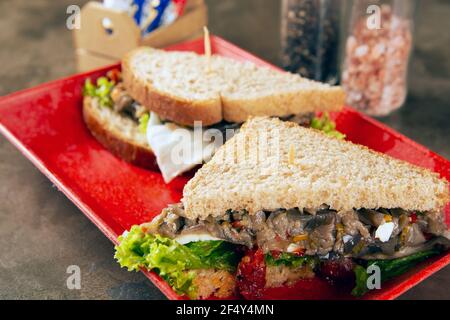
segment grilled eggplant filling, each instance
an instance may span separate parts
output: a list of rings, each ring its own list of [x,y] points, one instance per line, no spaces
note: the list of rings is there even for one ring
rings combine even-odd
[[[408,270],[416,264],[445,250],[450,247],[449,234],[442,214],[438,212],[415,212],[398,209],[364,209],[345,211],[336,211],[325,205],[315,208],[263,211],[250,215],[245,211],[229,210],[220,217],[210,217],[204,220],[186,218],[182,204],[176,204],[165,209],[152,222],[133,227],[131,236],[124,236],[116,250],[116,257],[123,266],[133,270],[142,267],[158,271],[178,292],[187,294],[192,298],[203,298],[211,296],[223,297],[227,294],[238,293],[246,298],[259,298],[266,288],[290,285],[304,279],[327,279],[336,284],[345,283],[354,283],[353,295],[360,296],[367,292],[367,267],[376,263],[381,269],[382,282]]]
[[[315,209],[280,209],[272,211],[261,211],[251,216],[245,211],[228,211],[221,216],[200,221],[186,218],[182,204],[167,207],[151,222],[136,226],[119,238],[120,245],[116,247],[116,258],[122,266],[132,270],[143,268],[157,272],[179,293],[196,299],[214,296],[221,298],[237,294],[250,299],[260,298],[267,288],[288,286],[304,279],[320,281],[329,280],[335,284],[354,284],[353,295],[360,296],[367,292],[367,267],[376,263],[380,268],[382,282],[405,272],[416,264],[449,248],[449,233],[443,219],[443,215],[437,212],[414,212],[396,209],[336,211],[325,205]]]
[[[134,121],[138,122],[141,117],[148,113],[147,109],[136,102],[132,97],[128,95],[122,83],[117,83],[119,84],[115,85],[111,92],[111,97],[113,104],[113,110],[116,112],[128,117]]]
[[[345,211],[335,211],[324,205],[316,209],[280,209],[272,211],[261,211],[252,216],[243,211],[229,211],[217,218],[210,217],[203,221],[187,219],[181,205],[174,205],[162,211],[161,215],[151,224],[152,232],[174,239],[180,238],[193,234],[208,234],[215,238],[242,245],[251,248],[256,247],[267,253],[274,251],[329,258],[337,256],[366,259],[389,259],[402,257],[440,245],[447,247],[450,245],[449,234],[442,214],[435,212],[412,212],[399,209],[381,209],[375,210],[365,209]]]

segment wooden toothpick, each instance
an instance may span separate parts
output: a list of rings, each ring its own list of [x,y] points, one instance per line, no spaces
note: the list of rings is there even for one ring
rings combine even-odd
[[[211,47],[210,36],[208,28],[205,26],[203,27],[204,33],[204,49],[205,55],[207,59],[207,72],[210,72],[211,70]]]

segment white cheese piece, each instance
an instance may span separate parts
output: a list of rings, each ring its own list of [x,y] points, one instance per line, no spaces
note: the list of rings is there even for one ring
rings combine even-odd
[[[198,165],[209,160],[217,149],[223,144],[223,137],[219,130],[215,129],[209,129],[212,136],[204,138],[204,131],[200,128],[195,130],[182,127],[172,123],[162,123],[159,118],[155,113],[151,112],[146,132],[148,143],[155,155],[157,163],[161,171],[164,180],[167,184],[176,177],[184,172],[188,171]]]
[[[299,245],[294,243],[290,243],[292,244],[289,244],[286,250],[287,252],[292,253],[297,251],[303,248]]]
[[[177,236],[174,240],[183,245],[191,242],[206,241],[219,240],[223,240],[215,237],[206,232],[202,233],[198,232],[196,233],[184,234]]]
[[[352,236],[348,235],[344,235],[343,238],[342,237],[344,243],[346,243],[352,240],[353,238]]]
[[[382,224],[377,228],[377,229],[375,233],[375,238],[379,239],[381,242],[385,242],[389,241],[390,238],[394,229],[394,223],[392,222],[387,222]]]

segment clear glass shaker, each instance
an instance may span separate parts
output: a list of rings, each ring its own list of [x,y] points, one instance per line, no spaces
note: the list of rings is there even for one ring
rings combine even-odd
[[[409,60],[413,46],[413,36],[415,1],[411,0],[352,0],[348,32],[343,48],[343,61],[341,83],[347,94],[347,104],[373,116],[384,116],[399,108],[404,104],[407,94],[407,77]]]
[[[339,38],[340,34],[341,0],[282,0],[281,30],[282,52],[282,63],[284,68],[288,71],[298,73],[304,77],[333,84],[337,83],[339,76]]]

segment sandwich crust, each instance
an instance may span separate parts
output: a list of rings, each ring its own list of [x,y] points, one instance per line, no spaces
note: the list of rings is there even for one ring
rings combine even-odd
[[[105,107],[100,107],[95,98],[85,97],[83,101],[83,118],[91,134],[107,149],[117,156],[128,162],[147,169],[157,169],[156,159],[150,147],[146,144],[145,135],[140,134],[138,127],[133,121],[122,116]]]
[[[280,208],[316,208],[323,204],[330,205],[332,209],[338,210],[390,208],[399,208],[412,211],[441,211],[450,199],[448,182],[430,171],[390,157],[353,143],[336,139],[316,130],[303,128],[294,123],[266,118],[254,118],[246,123],[238,133],[216,152],[212,160],[202,167],[184,188],[183,201],[186,216],[192,219],[223,215],[228,209],[245,210],[252,214],[262,210],[274,210]],[[262,154],[260,150],[266,150],[266,154]]]
[[[248,98],[244,96],[231,98],[226,96],[222,96],[224,119],[229,122],[242,123],[252,117],[259,116],[275,116],[282,117],[290,115],[313,113],[317,111],[330,112],[336,112],[341,110],[345,102],[345,92],[339,87],[318,87],[314,86],[311,88],[305,88],[301,94],[297,92],[282,92],[255,98]]]

